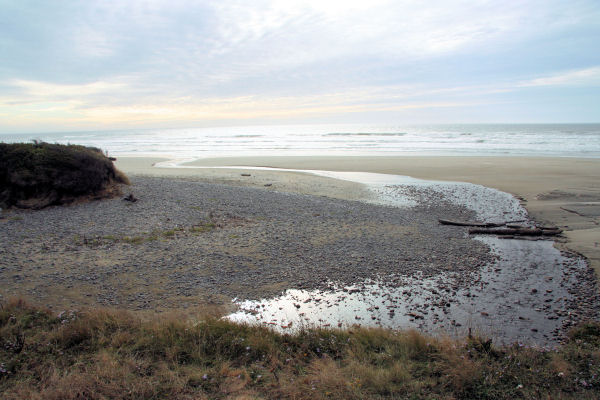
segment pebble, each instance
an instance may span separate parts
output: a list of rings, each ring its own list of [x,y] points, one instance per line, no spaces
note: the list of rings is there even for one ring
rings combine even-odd
[[[347,295],[360,295],[361,288],[352,286],[376,276],[393,285],[402,286],[402,277],[434,278],[443,273],[453,277],[451,281],[442,280],[424,296],[421,289],[407,290],[394,302],[413,301],[417,311],[411,318],[422,321],[432,319],[425,314],[429,308],[442,318],[461,311],[457,298],[466,290],[469,301],[478,301],[495,282],[481,278],[481,269],[493,264],[496,257],[485,244],[467,237],[461,227],[441,227],[436,218],[473,219],[472,212],[429,195],[421,206],[405,209],[330,198],[281,193],[269,190],[164,178],[133,176],[125,192],[135,193],[138,202],[123,202],[119,198],[34,211],[5,210],[0,233],[0,289],[3,295],[22,292],[41,302],[69,306],[74,301],[86,301],[85,305],[113,305],[133,309],[179,308],[203,304],[209,297],[223,302],[233,298],[254,299],[269,298],[288,288],[327,289],[331,282],[347,287]],[[527,298],[527,287],[514,303],[519,309],[503,316],[485,306],[481,315],[500,325],[514,318],[514,313],[528,307],[544,313],[541,317],[566,326],[596,315],[600,304],[593,275],[573,265],[573,281],[563,281],[545,289],[557,277],[541,276],[541,292],[556,293],[559,299],[545,299],[545,306],[560,300],[559,311],[532,305]],[[194,234],[188,228],[212,222],[215,228]],[[149,239],[136,243],[125,242],[123,237]],[[491,267],[495,277],[507,273],[504,269]],[[397,319],[403,315],[390,308],[389,314]],[[48,293],[61,293],[49,301]],[[162,234],[169,231],[175,232],[171,237]]]

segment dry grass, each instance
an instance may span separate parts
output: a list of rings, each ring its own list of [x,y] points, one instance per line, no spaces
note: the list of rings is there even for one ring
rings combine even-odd
[[[103,310],[91,310],[78,313],[67,312],[58,316],[20,300],[14,300],[2,305],[0,312],[0,399],[198,399],[209,398],[238,399],[271,398],[310,399],[348,398],[466,399],[559,398],[591,399],[600,397],[600,324],[586,324],[572,332],[570,341],[554,352],[517,346],[497,348],[488,341],[476,338],[461,341],[428,337],[414,331],[400,332],[378,329],[326,330],[322,329],[306,330],[296,335],[280,335],[265,328],[238,325],[209,316],[199,316],[200,322],[187,322],[179,316],[143,319],[126,312]]]

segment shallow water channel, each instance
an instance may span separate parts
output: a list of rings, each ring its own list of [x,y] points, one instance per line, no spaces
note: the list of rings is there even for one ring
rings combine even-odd
[[[555,248],[552,240],[502,239],[495,236],[471,236],[488,245],[497,260],[466,277],[444,271],[433,277],[394,275],[377,277],[348,286],[341,286],[331,281],[327,290],[309,290],[289,289],[276,298],[256,300],[233,299],[239,310],[225,317],[237,322],[266,325],[283,332],[293,332],[304,327],[326,327],[377,326],[395,329],[417,329],[428,333],[459,337],[471,333],[490,337],[497,343],[522,343],[530,345],[551,346],[557,344],[564,333],[563,326],[570,316],[569,305],[573,300],[577,276],[588,267],[582,258],[564,254]],[[406,208],[417,207],[432,199],[440,199],[473,211],[478,221],[493,222],[516,221],[523,226],[532,225],[525,209],[516,198],[507,193],[479,185],[461,182],[428,181],[405,176],[360,172],[343,172],[238,166],[221,168],[241,168],[245,169],[300,172],[365,184],[374,195],[365,202],[389,206]],[[163,163],[162,167],[183,167],[178,163]],[[190,168],[215,168],[211,167],[185,167]]]
[[[357,325],[405,329],[415,328],[433,334],[461,336],[469,332],[486,335],[501,343],[524,343],[532,345],[554,345],[560,336],[561,327],[568,314],[566,307],[571,296],[569,291],[578,270],[586,269],[584,259],[564,255],[548,240],[501,239],[494,236],[474,236],[473,240],[485,242],[498,257],[496,261],[476,272],[468,280],[475,283],[466,288],[458,283],[461,277],[446,273],[425,279],[418,276],[388,276],[342,287],[331,281],[328,289],[311,291],[292,289],[275,298],[254,301],[235,299],[238,311],[226,317],[234,321],[255,324],[265,324],[281,331],[292,331],[305,327],[346,327]],[[478,220],[487,222],[518,221],[528,225],[527,212],[513,196],[500,191],[469,183],[425,181],[402,176],[366,173],[315,171],[305,171],[323,176],[354,181],[365,184],[376,194],[370,202],[401,207],[415,207],[423,196],[440,196],[454,204],[466,207],[476,213]]]

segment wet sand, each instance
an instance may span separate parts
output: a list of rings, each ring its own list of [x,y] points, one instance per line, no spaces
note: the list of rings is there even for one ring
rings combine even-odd
[[[600,160],[595,159],[528,157],[412,157],[272,157],[245,157],[204,159],[185,164],[187,166],[263,166],[292,169],[343,171],[356,171],[403,175],[424,179],[468,182],[495,188],[522,198],[530,216],[540,223],[555,225],[564,228],[567,248],[585,256],[593,269],[600,277]],[[370,195],[361,186],[347,182],[289,172],[252,171],[250,177],[242,177],[243,169],[235,170],[175,168],[151,168],[152,164],[166,159],[130,158],[120,158],[116,165],[127,173],[140,173],[166,176],[186,176],[226,183],[261,186],[270,183],[269,189],[320,195],[350,199],[357,199]]]

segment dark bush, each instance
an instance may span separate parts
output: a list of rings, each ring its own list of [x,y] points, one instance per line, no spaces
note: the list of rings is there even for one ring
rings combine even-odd
[[[41,208],[51,205],[68,203],[82,197],[95,198],[108,197],[118,192],[117,183],[128,183],[127,178],[115,168],[111,160],[103,154],[100,149],[75,145],[66,145],[35,142],[36,143],[16,143],[12,144],[0,143],[0,207]]]

